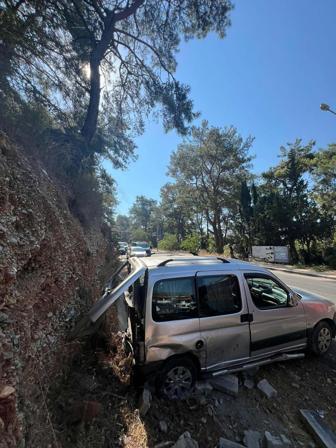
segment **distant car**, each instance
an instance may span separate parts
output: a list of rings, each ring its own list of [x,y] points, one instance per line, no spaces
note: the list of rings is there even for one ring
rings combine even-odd
[[[146,249],[142,247],[138,246],[131,246],[129,250],[129,256],[132,257],[136,256],[137,257],[147,257],[148,255]]]
[[[131,243],[131,247],[140,247],[144,249],[145,249],[147,256],[151,256],[151,248],[148,242],[144,241],[136,241]]]
[[[125,242],[118,242],[118,251],[120,255],[126,255],[127,253],[128,248],[128,244]]]

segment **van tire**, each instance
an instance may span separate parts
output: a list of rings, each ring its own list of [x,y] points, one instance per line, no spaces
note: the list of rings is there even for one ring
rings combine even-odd
[[[158,375],[156,383],[156,387],[158,394],[162,397],[174,400],[179,400],[187,398],[193,390],[196,380],[198,371],[194,362],[189,357],[177,357],[169,360],[165,363],[161,371]]]
[[[330,324],[326,321],[322,321],[317,324],[313,330],[309,339],[309,351],[315,355],[321,356],[326,354],[330,350],[333,336],[333,330]]]

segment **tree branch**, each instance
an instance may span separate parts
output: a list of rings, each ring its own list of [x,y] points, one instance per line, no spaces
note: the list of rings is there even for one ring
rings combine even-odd
[[[114,14],[114,18],[115,22],[118,22],[122,20],[126,19],[130,16],[134,14],[139,7],[144,3],[144,0],[135,0],[133,4],[130,6],[125,8],[124,10]]]

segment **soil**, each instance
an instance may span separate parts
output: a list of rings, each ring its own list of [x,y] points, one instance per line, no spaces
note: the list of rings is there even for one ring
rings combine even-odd
[[[71,213],[63,186],[58,184],[42,163],[16,146],[0,132],[0,392],[9,387],[15,391],[4,399],[0,398],[0,448],[25,447],[43,448],[54,441],[46,401],[49,387],[62,372],[70,357],[79,349],[78,345],[66,340],[73,324],[82,311],[91,306],[93,299],[100,296],[102,281],[102,268],[106,265],[107,255],[111,252],[109,243],[104,236],[101,228],[95,227],[84,229],[80,222]]]
[[[67,374],[55,385],[48,398],[48,406],[51,414],[57,447],[125,447],[130,448],[155,447],[166,441],[166,447],[172,446],[183,432],[188,431],[199,444],[199,448],[216,447],[221,436],[243,444],[244,430],[268,431],[275,435],[285,434],[294,447],[316,446],[300,418],[299,409],[319,410],[329,428],[336,432],[336,411],[335,407],[336,381],[336,342],[326,356],[318,358],[309,356],[301,360],[285,362],[262,367],[252,378],[255,384],[265,377],[278,393],[277,397],[269,399],[258,388],[248,389],[243,385],[243,375],[239,375],[240,385],[238,398],[214,390],[203,393],[195,393],[186,401],[167,401],[153,395],[151,406],[145,417],[140,417],[137,406],[140,390],[131,384],[131,361],[122,350],[121,335],[110,334],[108,344],[92,345],[92,341],[83,345],[80,353],[75,357]],[[166,421],[168,429],[166,433],[160,430],[160,421]]]

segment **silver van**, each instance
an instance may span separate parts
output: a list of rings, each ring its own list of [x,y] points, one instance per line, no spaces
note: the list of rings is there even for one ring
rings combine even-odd
[[[292,290],[268,270],[250,263],[213,257],[181,256],[164,257],[156,256],[143,259],[133,258],[127,261],[123,267],[128,268],[128,274],[120,284],[112,290],[108,290],[90,311],[89,316],[92,323],[96,322],[115,301],[125,306],[127,319],[126,340],[134,356],[134,366],[138,374],[154,378],[159,392],[169,398],[182,398],[188,395],[199,375],[216,376],[278,361],[301,357],[306,348],[316,354],[324,354],[329,350],[336,331],[336,305],[327,300],[315,297],[303,297]]]

